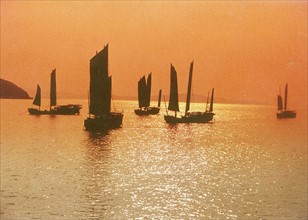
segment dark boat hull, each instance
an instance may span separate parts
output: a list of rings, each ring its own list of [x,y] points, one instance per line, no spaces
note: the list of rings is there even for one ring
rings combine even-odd
[[[147,115],[154,115],[159,113],[160,109],[159,107],[149,107],[141,109],[136,109],[135,111],[135,115],[136,114],[140,116]]]
[[[296,112],[294,111],[283,111],[276,113],[276,115],[278,119],[287,118],[296,118]]]
[[[61,105],[53,107],[51,110],[41,110],[34,108],[28,108],[28,110],[29,114],[34,115],[71,115],[80,114],[80,109],[83,107],[80,105],[68,104],[70,105]]]
[[[211,112],[191,112],[193,113],[189,113],[187,116],[183,116],[179,118],[174,116],[168,115],[164,115],[164,118],[166,122],[171,124],[180,123],[206,123],[214,119],[213,118],[213,117],[215,114]]]
[[[92,131],[108,130],[109,129],[118,128],[122,126],[123,114],[124,113],[110,113],[110,115],[107,115],[99,117],[92,118],[88,117],[88,118],[84,120],[84,126],[85,130]]]

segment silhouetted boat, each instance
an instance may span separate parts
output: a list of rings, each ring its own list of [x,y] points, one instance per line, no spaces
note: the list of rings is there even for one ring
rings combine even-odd
[[[121,127],[122,124],[123,114],[122,112],[111,112],[111,101],[112,79],[108,72],[108,43],[104,48],[104,49],[97,53],[90,61],[90,83],[89,106],[89,117],[84,120],[84,125],[85,129],[90,131],[103,130]]]
[[[34,97],[33,105],[39,106],[39,108],[28,108],[28,112],[33,115],[70,115],[79,114],[82,107],[82,106],[78,104],[58,105],[57,106],[56,91],[56,69],[54,69],[51,74],[50,96],[50,109],[48,110],[40,110],[41,102],[41,89],[39,85],[37,85],[37,89],[35,99]]]
[[[157,107],[152,107],[150,106],[151,88],[151,73],[148,75],[147,82],[144,75],[138,82],[138,97],[139,109],[136,109],[135,112],[138,115],[148,115],[153,114],[151,115],[158,114],[160,110],[161,93],[161,89],[159,92],[158,105]]]
[[[189,77],[187,95],[186,102],[185,115],[183,116],[177,117],[177,113],[179,110],[178,95],[177,74],[177,73],[173,65],[171,63],[171,72],[170,89],[170,93],[168,109],[175,112],[174,116],[172,115],[168,115],[168,111],[167,110],[167,115],[164,115],[164,118],[167,123],[206,123],[212,120],[214,115],[213,111],[214,89],[213,87],[212,92],[210,106],[209,112],[206,108],[205,112],[189,112],[190,108],[190,103],[191,89],[192,81],[193,65],[193,61],[190,65],[190,68]]]
[[[279,89],[279,93],[277,101],[278,107],[278,112],[276,114],[277,118],[296,118],[296,113],[295,111],[287,110],[287,104],[288,88],[288,84],[286,84],[285,89],[285,93],[284,108],[283,106],[282,95],[281,97],[280,87]]]

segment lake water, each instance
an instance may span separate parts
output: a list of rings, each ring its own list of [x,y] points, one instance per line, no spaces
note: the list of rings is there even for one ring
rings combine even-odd
[[[127,101],[115,101],[116,108],[124,110],[123,127],[106,133],[90,133],[83,130],[83,121],[87,116],[87,100],[59,100],[63,103],[80,103],[84,106],[79,116],[32,116],[27,114],[27,107],[31,106],[32,100],[1,100],[1,219],[218,219],[307,219],[307,109],[298,109],[297,119],[277,120],[275,114],[276,106],[238,105],[218,104],[213,107],[216,114],[214,123],[167,125],[163,118],[165,111],[163,102],[160,115],[145,117],[136,116],[133,111],[137,107],[137,102]],[[195,110],[203,110],[204,104],[193,104],[191,108]],[[182,102],[180,108],[185,109]]]

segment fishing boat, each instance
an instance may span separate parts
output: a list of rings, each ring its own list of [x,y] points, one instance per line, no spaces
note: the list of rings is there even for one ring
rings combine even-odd
[[[174,111],[174,115],[169,115],[167,110],[167,115],[163,115],[166,122],[171,124],[180,123],[206,123],[212,120],[214,115],[213,111],[214,89],[213,87],[212,92],[210,105],[210,109],[208,111],[207,109],[203,112],[190,112],[190,100],[191,92],[192,80],[193,66],[193,62],[191,62],[190,67],[188,85],[186,101],[185,115],[183,115],[179,117],[177,116],[177,112],[179,112],[178,89],[177,78],[177,73],[173,65],[171,63],[171,70],[170,91],[169,102],[168,106],[168,110],[173,111]]]
[[[283,102],[280,89],[279,87],[279,93],[277,101],[278,103],[278,112],[276,114],[277,118],[296,118],[296,111],[287,110],[287,105],[288,89],[288,85],[286,82],[285,91],[285,96],[284,105],[283,107]]]
[[[112,79],[109,75],[108,68],[108,44],[90,60],[90,82],[89,105],[89,114],[88,118],[84,120],[84,128],[89,131],[104,130],[121,127],[123,118],[123,112],[111,112],[111,101]]]
[[[51,73],[50,95],[50,106],[49,110],[45,109],[46,110],[40,110],[41,104],[41,89],[39,85],[37,85],[37,88],[35,97],[33,101],[33,105],[35,105],[39,107],[40,108],[28,108],[28,110],[29,114],[34,115],[72,115],[79,114],[82,107],[82,106],[78,104],[58,105],[57,106],[56,89],[56,69],[53,69]]]
[[[161,94],[161,89],[159,92],[158,101],[158,105],[157,107],[153,106],[153,107],[150,106],[151,88],[152,74],[150,73],[147,78],[147,80],[146,80],[144,75],[138,82],[138,100],[139,108],[137,109],[135,109],[135,113],[140,116],[145,115],[153,115],[158,114],[160,110]]]

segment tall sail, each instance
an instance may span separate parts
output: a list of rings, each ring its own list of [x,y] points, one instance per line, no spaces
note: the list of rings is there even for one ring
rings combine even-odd
[[[288,85],[286,82],[285,91],[285,97],[284,108],[286,111],[287,107],[287,103],[288,89]]]
[[[148,76],[146,86],[146,100],[145,107],[149,107],[150,106],[151,90],[151,81],[152,77],[151,72]]]
[[[37,85],[36,95],[33,101],[33,104],[39,106],[41,106],[41,89],[39,85]]]
[[[190,108],[190,100],[191,92],[192,80],[193,66],[193,62],[191,62],[190,67],[189,75],[188,86],[187,93],[186,102],[185,115],[186,115]]]
[[[278,110],[282,110],[283,108],[282,98],[281,95],[279,95],[277,96]]]
[[[212,91],[210,103],[210,110],[208,111],[212,112],[213,110],[214,94],[214,88],[212,88]]]
[[[158,107],[160,107],[161,101],[162,90],[160,88],[159,92],[158,101]]]
[[[53,106],[57,105],[56,100],[56,69],[54,69],[51,74],[51,78],[50,91],[50,107]]]
[[[146,80],[144,75],[138,82],[138,98],[139,108],[145,107],[146,105]]]
[[[171,63],[171,72],[170,77],[171,75],[170,86],[170,94],[169,101],[168,110],[175,111],[179,111],[178,94],[177,76],[177,73],[173,65]]]
[[[111,99],[111,77],[108,76],[108,44],[90,60],[90,106],[89,113],[98,116],[105,115],[110,113]]]

